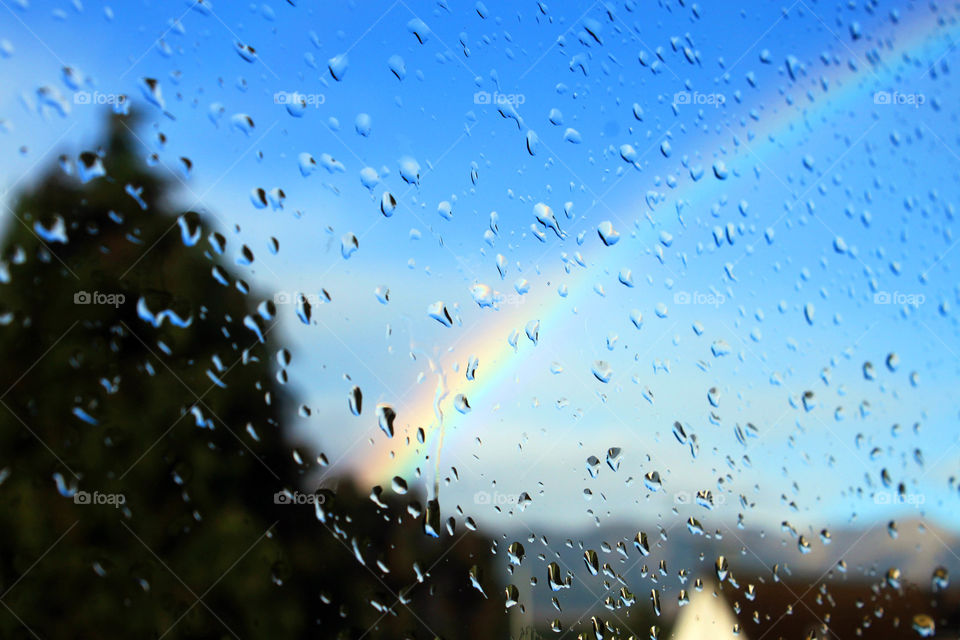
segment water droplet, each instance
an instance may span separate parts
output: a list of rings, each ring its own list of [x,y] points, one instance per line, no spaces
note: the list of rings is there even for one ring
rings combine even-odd
[[[161,85],[155,78],[143,77],[140,81],[140,85],[141,91],[147,101],[161,109],[165,109],[165,104],[162,95]]]
[[[607,362],[600,360],[596,360],[592,368],[592,372],[596,379],[604,383],[608,383],[612,377],[613,373],[611,366]]]
[[[60,472],[55,472],[52,476],[59,494],[64,497],[68,498],[72,498],[77,492],[76,480],[73,481],[73,486],[69,486]]]
[[[912,624],[913,628],[920,637],[933,637],[936,632],[936,626],[933,618],[925,614],[917,614],[913,616]]]
[[[453,327],[453,320],[449,312],[442,301],[437,301],[429,306],[427,310],[428,315],[447,327]]]
[[[423,532],[430,537],[439,538],[440,532],[440,508],[438,500],[434,499],[429,499],[423,517]]]
[[[473,298],[477,305],[481,308],[491,308],[495,306],[497,299],[493,288],[488,285],[478,283],[472,286],[470,290]]]
[[[661,491],[662,487],[662,482],[658,471],[652,471],[644,474],[644,482],[648,489],[653,492]]]
[[[539,138],[536,133],[533,129],[527,131],[526,138],[526,147],[529,155],[534,156],[536,155],[539,145]]]
[[[344,259],[349,259],[358,248],[360,243],[354,233],[345,233],[341,239],[341,254]]]
[[[888,569],[885,578],[886,583],[893,589],[899,589],[901,584],[901,571],[897,568],[893,567],[893,568]]]
[[[438,206],[438,214],[443,218],[447,220],[452,220],[453,216],[452,207],[449,201],[441,201]]]
[[[358,134],[364,137],[368,137],[370,135],[372,127],[372,121],[370,115],[366,113],[359,113],[355,120],[355,129]]]
[[[718,579],[721,583],[725,580],[728,574],[729,570],[728,564],[725,556],[721,555],[717,558],[715,565],[716,574]]]
[[[598,226],[598,233],[605,246],[611,246],[617,243],[620,238],[620,234],[614,230],[612,223],[609,221],[603,221]]]
[[[235,48],[240,57],[246,61],[251,63],[255,62],[257,56],[256,51],[252,46],[239,42],[235,42]]]
[[[509,609],[517,604],[519,600],[519,591],[515,585],[509,584],[505,589],[505,607]]]
[[[202,235],[202,229],[198,214],[192,211],[188,211],[178,217],[177,221],[181,231],[181,239],[185,246],[194,246],[200,239]]]
[[[406,25],[408,31],[414,35],[420,44],[423,44],[429,39],[430,29],[420,18],[413,18]]]
[[[393,214],[397,205],[397,202],[394,196],[389,192],[385,192],[382,194],[380,207],[381,213],[386,217],[391,217]]]
[[[402,179],[409,184],[414,185],[419,185],[420,173],[420,165],[415,159],[409,156],[404,156],[399,162],[399,169]]]
[[[358,386],[354,386],[348,394],[348,405],[352,414],[358,417],[361,413],[362,407],[362,394],[361,390]]]
[[[592,455],[587,458],[586,463],[587,470],[589,474],[592,478],[596,478],[599,472],[600,464],[600,460],[595,456]]]
[[[301,175],[306,177],[312,174],[318,167],[316,161],[311,154],[305,152],[298,154],[298,164]]]
[[[236,114],[232,116],[230,122],[232,128],[246,135],[250,135],[250,134],[256,126],[253,120],[249,115],[240,113],[242,114]]]
[[[899,357],[896,353],[889,353],[886,359],[886,366],[891,372],[895,372],[899,366],[900,362]]]
[[[349,60],[347,54],[343,53],[335,56],[328,60],[328,70],[332,77],[337,81],[342,81],[349,65]]]
[[[634,544],[637,549],[641,554],[643,556],[648,556],[650,553],[650,547],[648,542],[646,533],[642,531],[639,531],[634,540]]]
[[[303,294],[297,294],[296,314],[303,324],[309,325],[311,322],[312,307],[310,303]]]
[[[404,79],[407,73],[405,63],[402,57],[398,55],[393,55],[387,60],[388,67],[397,79],[401,81]]]
[[[329,174],[340,173],[346,173],[346,166],[342,163],[334,158],[330,154],[324,153],[320,157],[320,165],[327,170]]]
[[[547,574],[548,584],[552,591],[558,591],[562,589],[566,586],[561,576],[561,571],[559,565],[555,562],[550,562],[547,568]]]
[[[517,504],[521,511],[523,511],[532,503],[532,499],[528,492],[522,492],[518,498]]]
[[[507,555],[509,563],[515,566],[520,566],[524,558],[525,554],[523,545],[519,542],[512,542],[507,549]]]
[[[615,472],[619,469],[620,463],[620,458],[622,451],[620,447],[610,447],[607,452],[606,461],[611,470]]]
[[[81,182],[85,184],[96,178],[102,177],[106,175],[106,171],[101,158],[96,154],[92,152],[83,152],[79,154],[78,173]]]
[[[651,589],[651,604],[653,612],[657,616],[661,616],[661,612],[660,595],[656,588]]]
[[[525,328],[525,332],[529,340],[535,345],[538,344],[540,323],[539,320],[532,320],[527,323]]]
[[[396,413],[392,406],[385,404],[378,404],[376,410],[379,427],[391,439],[394,435],[394,422],[396,418]]]
[[[710,405],[716,408],[719,407],[719,399],[720,395],[716,387],[711,387],[708,391],[707,395]]]
[[[507,259],[501,254],[496,255],[496,265],[499,273],[502,279],[504,279],[507,269]]]
[[[949,574],[948,569],[942,566],[938,566],[934,571],[932,577],[932,587],[935,592],[945,591],[949,585]]]
[[[599,559],[595,550],[586,550],[584,554],[584,561],[589,572],[594,576],[598,575],[599,571]]]
[[[553,230],[556,236],[561,239],[565,237],[564,233],[561,229],[551,207],[539,201],[534,207],[534,214],[538,222],[546,228]]]
[[[364,167],[360,172],[360,180],[362,185],[371,192],[380,183],[380,178],[377,171],[371,167]]]

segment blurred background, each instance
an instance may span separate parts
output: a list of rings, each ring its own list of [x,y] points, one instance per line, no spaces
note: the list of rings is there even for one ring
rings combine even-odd
[[[0,201],[4,218],[0,262],[0,520],[0,625],[4,636],[447,638],[958,637],[960,596],[950,579],[960,568],[957,303],[954,225],[960,146],[953,75],[958,6],[915,2],[586,2],[136,2],[125,4],[4,0],[0,2]]]

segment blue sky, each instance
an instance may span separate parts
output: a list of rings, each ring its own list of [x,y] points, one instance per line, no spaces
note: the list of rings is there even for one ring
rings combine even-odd
[[[786,11],[760,1],[736,8],[675,2],[603,4],[490,2],[478,10],[470,3],[349,3],[321,11],[302,3],[216,3],[206,12],[183,2],[115,4],[109,20],[103,4],[5,7],[0,35],[13,49],[1,62],[0,117],[10,125],[0,159],[6,189],[63,151],[78,152],[95,143],[102,108],[76,103],[60,69],[71,65],[90,78],[81,91],[129,95],[149,116],[138,135],[170,171],[184,155],[195,165],[180,194],[182,206],[216,215],[234,257],[244,243],[256,254],[246,276],[270,292],[331,293],[308,327],[282,306],[284,340],[292,349],[291,384],[315,413],[296,427],[342,469],[375,483],[399,473],[431,485],[442,431],[441,502],[499,526],[510,519],[472,501],[477,490],[532,495],[532,505],[514,517],[532,524],[580,526],[638,511],[669,516],[673,494],[709,488],[726,499],[709,518],[735,521],[741,493],[757,504],[744,513],[747,524],[776,524],[787,518],[817,530],[828,522],[871,522],[895,512],[874,500],[883,468],[923,499],[926,516],[956,525],[957,402],[952,393],[958,375],[954,227],[958,156],[951,63],[956,11],[896,2],[874,13],[821,2],[796,2]],[[70,103],[69,115],[36,109],[37,88],[55,86]],[[621,470],[588,477],[585,460],[621,446]],[[398,408],[398,435],[391,442],[377,429],[374,407],[380,401]],[[344,169],[301,176],[298,157],[331,155]],[[250,192],[283,188],[283,209],[255,209]],[[479,283],[501,293],[500,309],[480,308],[470,292]],[[139,84],[144,77],[159,79],[166,108],[148,105]],[[359,419],[349,413],[345,397],[354,383],[363,389],[366,407]],[[677,420],[700,442],[696,459],[671,433]],[[564,238],[536,221],[536,204],[551,206]],[[309,104],[294,118],[275,97],[296,92]],[[438,372],[444,376],[443,429],[432,418]],[[459,320],[445,328],[425,311],[438,300]],[[654,470],[663,478],[664,492],[649,496],[641,477]],[[420,165],[420,184],[407,184],[399,169],[408,158]],[[476,381],[468,382],[462,370],[473,353],[482,353]],[[340,255],[343,235],[357,235],[360,248],[347,260]],[[379,213],[385,189],[400,201],[392,218]],[[598,359],[608,363],[614,377],[603,384],[590,371]],[[348,62],[339,82],[332,77],[327,61],[344,54]],[[596,231],[609,221],[621,239],[606,247]],[[739,444],[734,431],[750,422],[761,437]],[[466,416],[453,406],[457,392],[474,399]],[[368,190],[360,180],[363,168],[375,170],[380,182]],[[426,446],[402,441],[419,427],[428,431]],[[247,134],[230,125],[239,113],[256,123]],[[257,50],[252,63],[237,53],[237,41]],[[813,390],[817,405],[806,412],[800,396]],[[360,114],[370,117],[369,135],[356,132]],[[401,81],[390,69],[394,55],[407,71]],[[373,294],[381,286],[391,290],[387,306]],[[884,363],[890,352],[901,362],[893,372]],[[539,320],[537,344],[524,332]],[[634,309],[644,316],[640,330],[629,319]],[[618,282],[623,271],[631,271],[633,288]],[[863,377],[867,360],[877,372],[873,381]],[[270,236],[280,242],[277,256],[267,251]],[[451,220],[438,214],[442,202],[450,203]],[[443,484],[454,465],[460,480]],[[497,232],[487,242],[494,210]]]

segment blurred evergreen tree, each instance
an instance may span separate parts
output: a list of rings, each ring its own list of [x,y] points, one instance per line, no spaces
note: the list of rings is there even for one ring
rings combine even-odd
[[[469,585],[468,568],[489,563],[491,543],[474,534],[428,539],[402,503],[383,510],[344,480],[336,492],[322,491],[323,506],[275,504],[274,494],[282,489],[296,490],[319,471],[306,454],[294,458],[281,430],[282,420],[295,418],[275,374],[278,336],[274,303],[257,298],[220,257],[226,241],[191,212],[176,218],[173,185],[148,167],[135,134],[137,117],[112,115],[103,148],[82,155],[74,171],[53,167],[19,197],[4,233],[0,280],[0,498],[0,636],[5,637],[329,637],[358,638],[508,637],[501,599],[488,588],[489,601]],[[106,173],[85,182],[70,173],[95,171],[100,162]],[[413,562],[431,575],[417,583]],[[98,502],[122,495],[122,506]]]

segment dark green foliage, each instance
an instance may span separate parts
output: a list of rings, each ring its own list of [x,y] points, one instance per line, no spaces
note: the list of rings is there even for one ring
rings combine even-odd
[[[428,540],[409,519],[397,521],[405,505],[383,512],[346,482],[324,503],[326,522],[319,522],[313,506],[275,504],[274,494],[281,489],[297,490],[319,470],[295,462],[283,437],[282,422],[295,419],[274,371],[279,334],[272,312],[256,313],[262,299],[235,286],[236,276],[211,248],[208,227],[194,246],[185,245],[173,210],[171,185],[145,166],[132,119],[115,116],[101,154],[107,175],[84,184],[56,169],[20,196],[4,237],[3,263],[10,276],[0,287],[0,401],[0,580],[2,637],[179,637],[360,637],[380,619],[367,638],[506,637],[502,602],[486,601],[468,585],[468,567],[489,562],[489,542],[474,536]],[[167,319],[157,327],[137,315],[141,299],[152,314],[168,309],[191,322],[183,329]],[[52,229],[58,217],[65,223],[68,242],[41,241],[33,231],[36,223]],[[78,504],[72,490],[122,497],[124,504]],[[82,304],[82,293],[124,296],[121,304]],[[415,583],[412,562],[427,570],[440,557],[424,585]],[[232,286],[220,285],[210,273],[219,262]],[[383,618],[369,602],[377,594],[390,611]],[[267,338],[263,343],[243,322],[253,318]],[[409,609],[393,596],[412,585]],[[126,191],[140,188],[146,210]],[[354,558],[354,537],[367,566]],[[388,575],[377,569],[378,558],[391,567]],[[66,491],[58,491],[54,475],[62,476]],[[188,215],[192,224],[204,224],[200,215]]]

